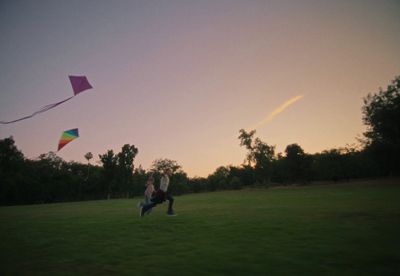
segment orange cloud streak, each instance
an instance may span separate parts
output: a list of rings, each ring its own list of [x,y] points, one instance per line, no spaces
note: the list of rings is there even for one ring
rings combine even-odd
[[[258,129],[266,125],[274,119],[277,115],[281,113],[290,106],[296,102],[304,97],[304,95],[299,95],[290,99],[285,102],[280,106],[274,110],[265,118],[261,121],[251,127],[250,129]]]

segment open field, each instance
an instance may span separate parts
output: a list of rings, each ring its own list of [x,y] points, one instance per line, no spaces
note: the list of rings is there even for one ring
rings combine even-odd
[[[41,274],[46,275],[101,275],[116,274],[139,275],[296,275],[400,275],[400,184],[398,180],[378,180],[332,185],[323,185],[300,187],[264,189],[253,189],[186,195],[175,198],[177,217],[165,217],[166,204],[156,207],[150,216],[140,219],[135,204],[140,199],[81,202],[25,206],[0,207],[0,267],[1,275]]]

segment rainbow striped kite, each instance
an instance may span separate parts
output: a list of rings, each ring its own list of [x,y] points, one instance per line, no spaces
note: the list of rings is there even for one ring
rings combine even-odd
[[[58,151],[64,147],[67,144],[75,139],[79,137],[78,129],[76,128],[74,129],[68,130],[63,132],[60,139],[58,146]]]

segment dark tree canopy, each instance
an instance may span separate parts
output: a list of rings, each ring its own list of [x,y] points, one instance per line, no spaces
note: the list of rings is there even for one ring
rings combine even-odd
[[[257,131],[253,130],[247,133],[244,129],[239,130],[240,134],[238,138],[241,146],[245,146],[248,151],[246,159],[250,167],[253,163],[257,180],[261,182],[265,181],[269,182],[271,177],[272,166],[271,164],[275,157],[275,147],[269,145],[258,138],[252,139]]]
[[[305,154],[303,149],[297,144],[291,144],[286,147],[285,151],[286,155],[285,162],[286,176],[289,181],[307,181],[311,166],[311,158]]]
[[[364,105],[362,109],[363,113],[363,122],[367,125],[368,129],[364,134],[367,139],[367,148],[371,150],[384,164],[386,168],[390,169],[390,173],[399,173],[400,155],[400,76],[397,76],[385,90],[381,89],[378,93],[372,94],[368,94],[364,99]]]
[[[285,150],[286,156],[288,158],[292,159],[296,159],[300,157],[304,156],[304,150],[297,144],[290,144],[292,145],[288,145]]]
[[[174,174],[180,170],[182,168],[181,167],[177,162],[177,161],[165,158],[160,158],[162,159],[157,159],[153,161],[152,165],[151,170],[152,171],[156,173],[161,174],[169,170]]]
[[[66,201],[142,196],[147,178],[151,174],[156,178],[158,183],[162,173],[168,170],[172,170],[170,192],[176,195],[191,192],[212,191],[226,189],[240,189],[245,186],[260,185],[268,187],[273,185],[306,184],[310,181],[344,181],[354,178],[377,177],[399,174],[400,170],[400,77],[396,77],[385,90],[381,89],[378,93],[368,95],[364,98],[363,121],[367,126],[365,148],[341,148],[326,150],[320,153],[308,154],[296,143],[287,146],[284,153],[275,154],[275,148],[255,136],[256,130],[246,132],[243,128],[239,132],[240,145],[246,149],[246,158],[243,164],[238,166],[221,166],[206,178],[189,178],[177,161],[163,158],[155,160],[147,173],[141,166],[134,168],[134,161],[139,150],[133,145],[125,144],[119,153],[115,153],[111,150],[98,155],[102,166],[90,165],[93,154],[89,152],[84,155],[88,163],[84,164],[64,161],[53,152],[42,154],[34,160],[26,159],[22,153],[16,146],[13,136],[0,140],[0,205],[44,203]]]
[[[21,151],[16,147],[15,142],[12,136],[11,137],[0,140],[0,168],[7,169],[11,169],[16,165],[23,161],[24,157]]]

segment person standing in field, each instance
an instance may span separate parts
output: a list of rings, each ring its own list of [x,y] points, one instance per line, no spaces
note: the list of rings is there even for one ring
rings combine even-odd
[[[167,169],[163,174],[160,180],[160,186],[158,190],[156,191],[155,196],[151,199],[151,203],[143,205],[140,208],[140,216],[142,217],[155,206],[162,203],[167,200],[168,200],[169,203],[168,208],[167,215],[173,216],[175,214],[173,210],[173,206],[174,200],[172,196],[168,193],[168,189],[170,181],[170,177],[172,173],[170,169]]]
[[[150,175],[145,185],[146,187],[144,194],[144,202],[140,202],[138,203],[138,207],[140,207],[151,203],[151,200],[155,191],[154,184],[154,179],[153,175]],[[151,211],[150,209],[148,213],[152,212]]]

